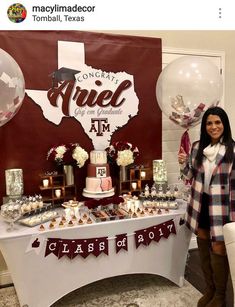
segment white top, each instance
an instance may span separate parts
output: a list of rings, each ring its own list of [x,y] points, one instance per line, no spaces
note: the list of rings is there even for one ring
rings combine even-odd
[[[204,192],[208,194],[209,194],[209,188],[212,174],[214,169],[216,165],[215,163],[216,161],[216,157],[219,151],[220,151],[221,155],[225,153],[225,146],[220,143],[218,143],[212,146],[211,144],[206,147],[203,151],[203,153],[206,158],[203,164],[205,172],[204,173]]]

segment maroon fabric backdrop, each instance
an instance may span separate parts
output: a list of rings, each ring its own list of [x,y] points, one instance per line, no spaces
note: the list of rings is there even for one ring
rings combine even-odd
[[[115,72],[124,71],[134,76],[135,90],[140,102],[138,115],[130,120],[129,123],[113,134],[111,141],[117,141],[126,140],[138,146],[141,155],[135,162],[152,168],[152,160],[161,158],[162,129],[161,122],[161,112],[157,104],[155,92],[156,81],[161,71],[162,62],[161,57],[162,52],[161,45],[161,39],[123,35],[111,35],[107,34],[75,31],[0,31],[0,47],[10,54],[20,66],[24,75],[27,89],[48,90],[51,86],[51,79],[48,75],[57,69],[57,40],[85,42],[85,56],[86,64],[102,70]],[[56,166],[46,160],[47,151],[52,146],[59,143],[77,142],[88,152],[93,149],[92,143],[79,123],[73,118],[64,118],[59,126],[55,125],[44,118],[41,108],[37,105],[26,95],[21,108],[17,115],[6,124],[0,128],[0,142],[1,146],[0,159],[0,200],[5,194],[5,169],[12,168],[22,168],[24,176],[24,194],[29,195],[40,192],[39,188],[40,182],[39,174],[49,170],[54,170]],[[80,169],[76,169],[76,182],[78,189],[78,197],[81,198],[81,192],[85,185],[86,165]]]

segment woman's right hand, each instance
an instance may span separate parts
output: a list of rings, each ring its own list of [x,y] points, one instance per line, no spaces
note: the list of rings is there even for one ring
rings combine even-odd
[[[179,164],[185,164],[187,162],[188,158],[188,156],[185,151],[183,147],[181,145],[178,155],[178,160]]]

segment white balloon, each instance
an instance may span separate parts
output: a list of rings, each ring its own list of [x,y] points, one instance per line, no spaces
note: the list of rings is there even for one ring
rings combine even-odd
[[[20,108],[21,107],[25,92],[25,83],[23,74],[19,66],[15,60],[6,52],[0,48],[0,126],[2,126],[14,117]]]
[[[169,64],[163,69],[158,79],[156,86],[156,93],[159,106],[164,114],[171,120],[182,127],[187,128],[194,126],[200,123],[202,117],[207,108],[218,104],[222,96],[223,90],[223,83],[218,67],[211,61],[203,57],[195,56],[183,56]]]

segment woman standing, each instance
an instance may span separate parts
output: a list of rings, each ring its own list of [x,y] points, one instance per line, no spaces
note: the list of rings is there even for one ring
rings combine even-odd
[[[230,123],[226,113],[221,107],[211,107],[204,113],[201,124],[200,139],[192,145],[191,153],[188,157],[182,147],[178,156],[182,174],[188,179],[192,179],[191,197],[187,208],[186,217],[186,224],[197,236],[197,241],[202,269],[205,279],[207,287],[205,293],[198,303],[197,307],[220,307],[225,306],[225,300],[226,288],[229,270],[223,234],[223,225],[231,221],[235,221],[235,165],[234,161],[235,153],[235,148],[231,133]]]

